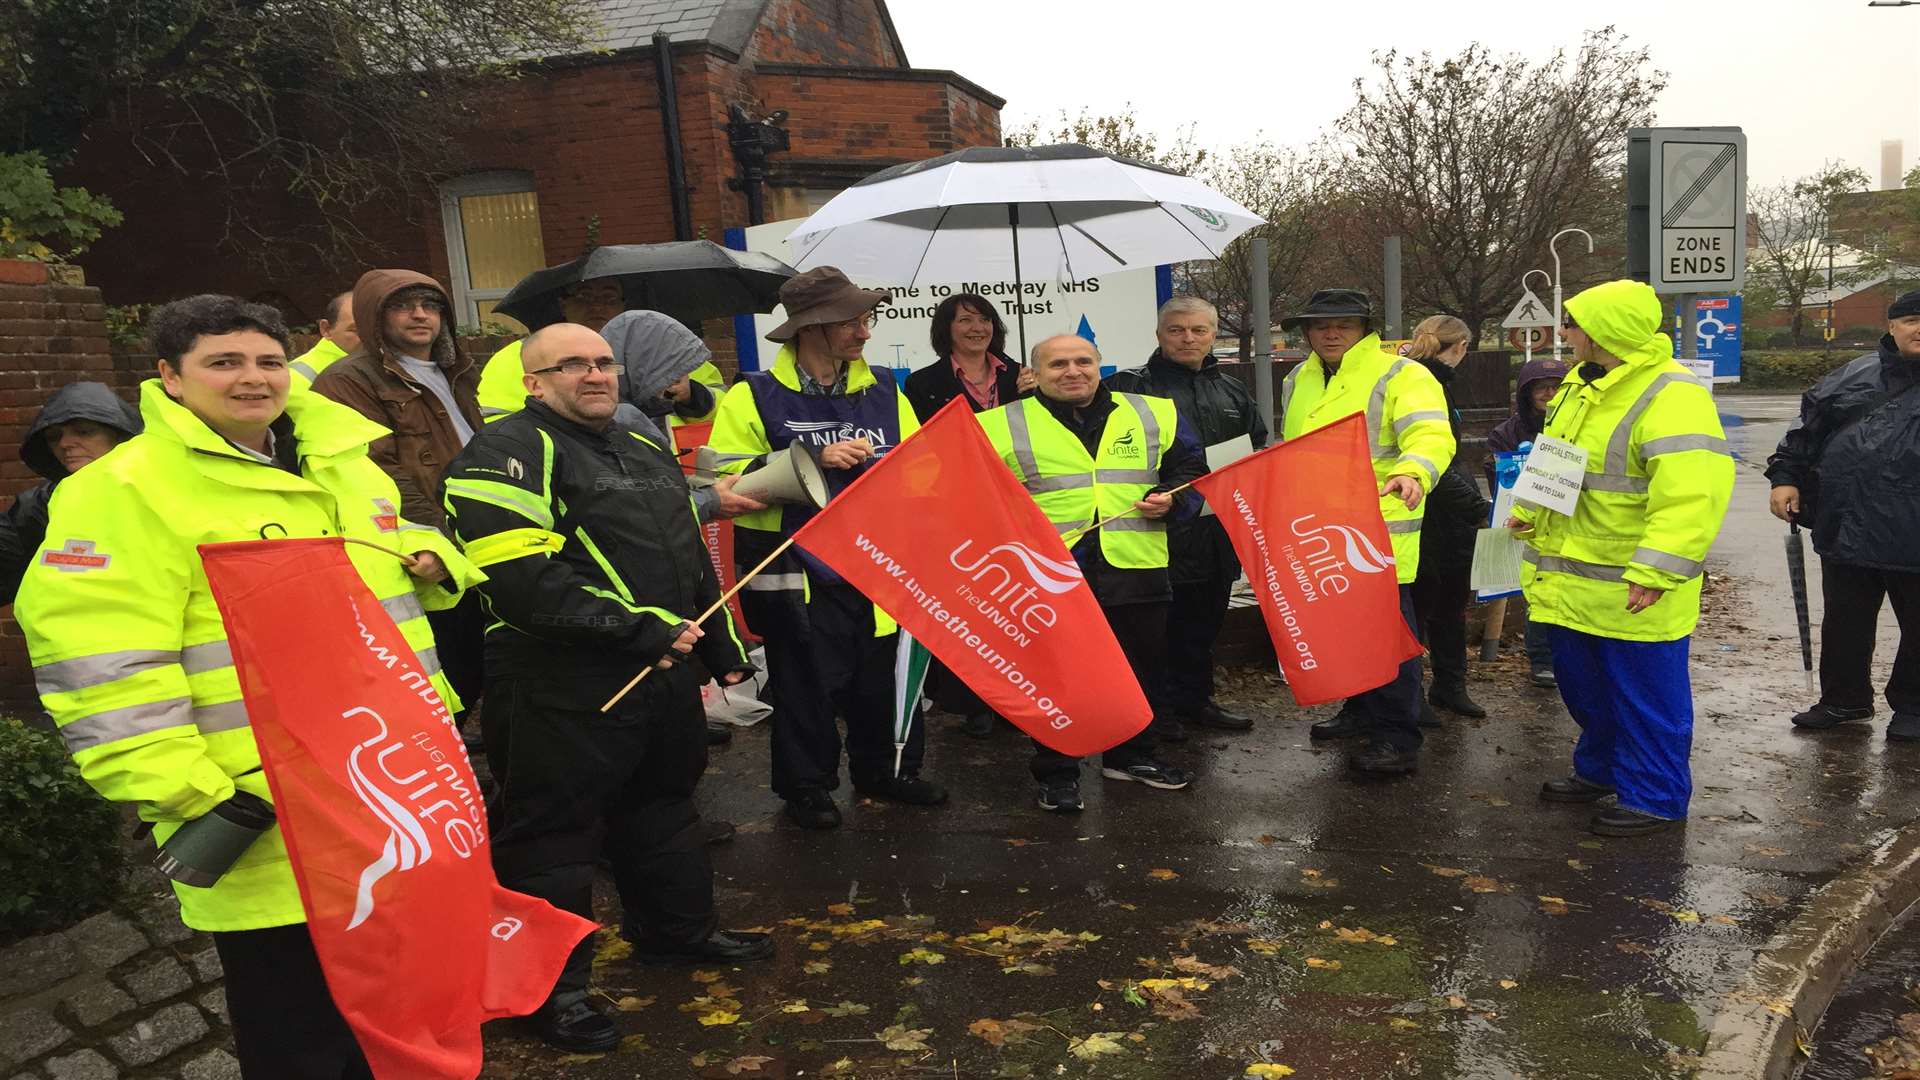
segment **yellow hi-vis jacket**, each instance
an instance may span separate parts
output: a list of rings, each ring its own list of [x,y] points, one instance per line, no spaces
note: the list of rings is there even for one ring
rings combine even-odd
[[[1530,618],[1600,636],[1639,641],[1671,641],[1690,635],[1698,619],[1704,558],[1720,528],[1730,500],[1735,468],[1709,390],[1673,359],[1671,339],[1659,332],[1665,318],[1658,298],[1645,283],[1616,280],[1587,290],[1567,301],[1564,310],[1604,349],[1624,362],[1603,373],[1598,364],[1579,365],[1550,405],[1544,433],[1573,443],[1589,453],[1584,481],[1573,516],[1517,505],[1514,515],[1531,526],[1521,572]],[[1638,615],[1627,612],[1628,582],[1664,591],[1663,597]]]
[[[1330,380],[1324,362],[1314,353],[1284,378],[1280,403],[1282,440],[1293,439],[1356,413],[1364,413],[1376,481],[1382,485],[1392,476],[1413,476],[1425,492],[1430,492],[1457,452],[1444,392],[1437,380],[1418,362],[1384,351],[1377,334],[1369,334],[1350,348]],[[1379,500],[1393,547],[1398,583],[1409,584],[1417,574],[1425,501],[1411,511],[1398,496],[1388,495]]]
[[[59,484],[52,501],[46,545],[28,571],[15,608],[29,645],[39,694],[85,779],[109,800],[132,803],[162,844],[182,822],[202,816],[239,789],[271,801],[222,621],[196,550],[199,544],[277,537],[352,536],[408,552],[430,549],[446,565],[458,589],[485,578],[439,531],[399,519],[394,482],[367,458],[367,444],[387,432],[352,410],[314,393],[293,393],[287,402],[300,457],[300,476],[244,455],[164,392],[157,378],[141,387],[145,432]],[[185,924],[206,931],[246,930],[304,922],[305,917],[278,828],[260,837],[212,888],[176,887]],[[399,559],[350,544],[347,556],[396,623],[451,711],[459,702],[441,674],[424,608],[450,608],[460,593],[410,576]],[[350,643],[310,642],[316,663],[332,648]]]
[[[477,399],[483,422],[490,422],[523,409],[526,396],[522,358],[522,338],[509,343],[494,353],[485,363],[477,389]]]
[[[713,453],[717,475],[741,474],[773,448],[749,376],[742,375],[720,400],[708,446]],[[740,550],[767,549],[783,530],[783,506],[777,505],[733,518]],[[810,585],[801,563],[788,551],[764,572],[744,585],[746,590],[773,591],[797,589],[810,596]],[[767,374],[781,387],[798,396],[802,391],[795,346],[783,344]],[[842,375],[847,396],[881,385],[866,361],[862,359],[848,363]],[[920,427],[916,415],[897,385],[892,391],[899,440],[903,441]],[[897,622],[875,605],[875,637],[881,637],[898,631]],[[740,529],[758,533],[758,538],[742,533]]]
[[[292,385],[301,388],[309,387],[322,371],[334,362],[345,357],[347,352],[327,338],[322,336],[309,350],[289,362],[288,367],[297,376]]]
[[[1160,483],[1160,460],[1177,432],[1178,415],[1171,399],[1117,392],[1102,433],[1098,458],[1036,398],[1026,398],[975,415],[997,453],[1059,532],[1066,534],[1113,518],[1099,532],[1102,555],[1108,564],[1118,569],[1154,569],[1169,566],[1166,520],[1133,515],[1134,504]]]

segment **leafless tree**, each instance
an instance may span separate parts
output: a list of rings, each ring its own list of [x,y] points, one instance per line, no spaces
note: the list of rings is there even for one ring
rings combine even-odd
[[[1831,212],[1835,196],[1866,189],[1869,180],[1863,170],[1832,162],[1815,173],[1790,181],[1750,190],[1747,202],[1754,242],[1748,269],[1749,279],[1759,279],[1755,291],[1768,297],[1770,306],[1786,308],[1790,313],[1789,328],[1795,345],[1803,343],[1806,318],[1804,305],[1809,292],[1824,288],[1830,262],[1827,241],[1833,236]],[[1850,256],[1835,271],[1835,286],[1850,286],[1873,272],[1873,261]]]
[[[1523,273],[1547,259],[1549,238],[1564,226],[1584,226],[1604,245],[1598,258],[1569,261],[1568,283],[1619,275],[1624,212],[1621,186],[1629,127],[1648,125],[1667,77],[1650,66],[1649,54],[1611,28],[1590,32],[1572,54],[1562,49],[1541,62],[1495,54],[1475,43],[1451,58],[1377,52],[1375,81],[1355,80],[1357,99],[1322,146],[1323,240],[1351,283],[1377,289],[1382,280],[1383,240],[1402,236],[1404,297],[1410,311],[1454,314],[1480,331],[1516,298]]]
[[[1175,271],[1177,290],[1210,300],[1219,311],[1221,336],[1239,339],[1242,357],[1251,355],[1253,333],[1263,317],[1269,323],[1303,302],[1320,270],[1314,259],[1320,237],[1315,168],[1297,153],[1266,141],[1236,148],[1210,158],[1200,178],[1267,221],[1234,241],[1218,260],[1183,263]],[[1251,309],[1250,284],[1252,261],[1251,241],[1258,236],[1268,240],[1269,304],[1264,312]]]
[[[1054,122],[1044,126],[1036,120],[1007,131],[1002,138],[1007,146],[1029,146],[1062,143],[1080,143],[1105,152],[1172,169],[1186,175],[1193,175],[1209,158],[1209,152],[1198,145],[1192,125],[1179,129],[1164,148],[1159,135],[1139,128],[1132,104],[1128,102],[1118,114],[1095,116],[1084,108],[1076,115],[1069,115],[1063,110]]]

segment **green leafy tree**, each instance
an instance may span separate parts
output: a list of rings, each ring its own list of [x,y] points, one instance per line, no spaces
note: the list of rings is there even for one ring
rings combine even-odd
[[[358,211],[462,166],[457,136],[485,119],[500,80],[522,74],[527,58],[586,53],[597,31],[595,0],[418,0],[374,4],[340,0],[18,0],[0,5],[0,153],[38,151],[62,166],[89,132],[125,132],[152,166],[174,173],[184,193],[213,182],[229,193],[228,239],[257,254],[296,244],[339,259],[380,247],[355,221]],[[289,199],[318,215],[324,227],[291,235],[263,235],[255,205],[284,206]]]
[[[31,152],[16,154],[0,153],[0,257],[62,262],[83,252],[107,228],[121,224],[123,216],[109,201],[94,196],[82,188],[56,186],[43,154]]]

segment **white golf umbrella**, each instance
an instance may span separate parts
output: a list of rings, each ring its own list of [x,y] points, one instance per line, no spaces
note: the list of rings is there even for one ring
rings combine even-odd
[[[1233,200],[1182,174],[1075,143],[1038,147],[977,147],[880,171],[845,190],[799,225],[788,239],[799,271],[831,264],[864,284],[901,286],[1000,280],[1078,282],[1104,274],[1174,262],[1218,258],[1230,242],[1264,220]],[[1025,351],[1024,309],[1017,306],[1022,355]]]

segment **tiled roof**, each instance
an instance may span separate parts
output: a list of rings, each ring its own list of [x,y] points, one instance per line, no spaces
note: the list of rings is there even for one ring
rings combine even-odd
[[[760,0],[596,0],[604,32],[601,43],[605,48],[617,50],[647,46],[655,33],[666,32],[673,42],[713,41],[737,50],[743,47],[764,5]]]

